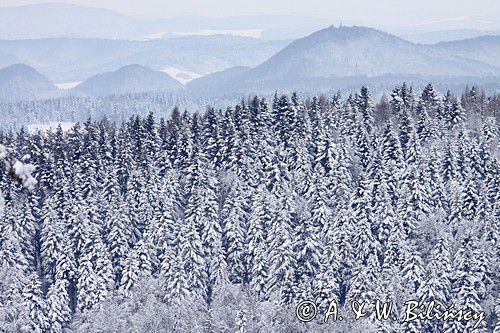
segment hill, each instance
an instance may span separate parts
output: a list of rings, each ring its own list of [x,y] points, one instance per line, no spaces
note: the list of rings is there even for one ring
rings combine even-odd
[[[103,96],[115,94],[123,94],[137,92],[164,91],[173,91],[181,89],[182,85],[176,80],[167,74],[162,72],[153,70],[143,66],[134,64],[126,66],[121,68],[116,71],[99,74],[92,77],[86,80],[73,89],[74,91],[90,95],[99,96]]]
[[[438,48],[417,45],[384,32],[375,29],[363,27],[330,27],[314,33],[307,37],[297,40],[254,69],[252,74],[254,78],[277,78],[323,77],[336,76],[340,77],[361,75],[374,76],[392,74],[448,75],[452,76],[465,75],[477,75],[482,76],[499,72],[490,66],[477,62],[447,54]]]
[[[12,101],[24,99],[32,99],[44,97],[48,97],[57,90],[54,84],[47,78],[38,72],[33,68],[24,64],[16,64],[0,69],[0,100]]]
[[[224,79],[218,90],[254,91],[254,92],[272,89],[302,89],[338,86],[335,82],[343,82],[347,80],[349,84],[377,83],[377,77],[385,82],[388,75],[397,77],[401,79],[410,78],[417,81],[438,81],[452,77],[467,81],[471,78],[495,77],[500,75],[500,69],[479,59],[473,59],[454,54],[441,45],[421,45],[412,43],[390,34],[375,29],[364,27],[335,27],[331,26],[293,42],[263,63],[251,70],[233,78],[229,82]]]

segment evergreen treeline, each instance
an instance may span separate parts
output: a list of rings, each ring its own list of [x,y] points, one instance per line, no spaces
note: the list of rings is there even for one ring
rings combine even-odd
[[[165,93],[135,93],[120,95],[112,95],[104,97],[86,97],[72,96],[48,99],[19,101],[19,102],[0,102],[0,128],[14,125],[17,129],[24,125],[50,122],[56,120],[60,122],[78,122],[89,118],[96,119],[101,119],[105,117],[114,121],[120,122],[134,115],[146,115],[150,112],[163,116],[167,116],[175,105],[190,109],[194,109],[202,105],[227,105],[220,100],[180,94],[176,95]]]
[[[373,302],[377,299],[394,302],[395,311],[401,311],[404,301],[416,299],[487,313],[479,331],[498,330],[499,223],[498,106],[471,88],[460,99],[449,93],[441,97],[430,84],[417,97],[406,84],[395,88],[390,97],[375,105],[366,87],[342,100],[339,95],[301,101],[296,94],[277,96],[270,103],[256,97],[226,110],[209,109],[203,114],[174,111],[168,119],[156,119],[153,113],[143,118],[135,116],[118,126],[106,120],[78,123],[66,133],[59,129],[31,135],[24,131],[0,134],[0,142],[37,166],[35,176],[40,184],[30,192],[2,173],[0,220],[0,332],[258,332],[470,332],[474,321],[424,321],[405,324],[399,320],[375,321],[372,314],[358,322],[347,316],[351,300]],[[315,300],[323,312],[331,300],[338,300],[346,321],[324,324],[321,318],[305,325],[295,318],[295,306],[303,299]]]

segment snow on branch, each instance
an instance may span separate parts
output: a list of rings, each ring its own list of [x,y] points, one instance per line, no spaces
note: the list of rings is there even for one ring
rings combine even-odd
[[[12,156],[11,150],[4,146],[0,144],[0,161],[4,161],[4,167],[6,172],[11,175],[16,179],[20,181],[24,187],[32,191],[38,182],[31,174],[36,170],[35,166],[31,164],[25,164]]]

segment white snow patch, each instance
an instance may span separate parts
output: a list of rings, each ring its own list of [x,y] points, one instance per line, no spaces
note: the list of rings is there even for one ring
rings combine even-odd
[[[15,162],[12,167],[16,176],[20,179],[24,187],[29,188],[27,189],[33,190],[35,186],[37,183],[37,181],[32,175],[36,168],[31,164],[25,164],[19,161],[15,161]]]
[[[43,123],[39,123],[31,124],[27,125],[28,132],[33,133],[37,133],[35,132],[41,131],[43,132],[49,130],[55,130],[60,124],[63,131],[67,131],[76,123],[72,122],[60,122],[54,121],[56,122]]]
[[[74,88],[79,85],[82,81],[76,81],[74,82],[69,82],[59,83],[55,83],[56,87],[59,89],[64,90],[68,90]]]
[[[261,38],[262,33],[265,29],[257,29],[235,30],[230,30],[208,29],[203,29],[196,32],[174,32],[173,35],[180,36],[184,36],[199,35],[203,36],[218,35],[228,35],[244,37]]]
[[[182,69],[177,67],[170,66],[162,69],[160,69],[160,71],[166,73],[174,78],[184,85],[189,82],[193,80],[202,76],[201,74],[188,71]]]
[[[36,168],[33,164],[25,164],[22,162],[11,156],[11,150],[4,146],[0,144],[0,161],[4,160],[3,164],[6,172],[9,173],[13,171],[15,177],[19,179],[22,183],[24,187],[28,188],[29,190],[33,190],[35,186],[38,182],[32,175]],[[1,192],[0,193],[0,198],[2,198],[0,202],[0,213],[3,213],[4,204]]]
[[[150,40],[159,39],[163,38],[167,33],[168,35],[168,31],[159,31],[161,32],[152,33],[147,35],[142,39],[140,40]]]

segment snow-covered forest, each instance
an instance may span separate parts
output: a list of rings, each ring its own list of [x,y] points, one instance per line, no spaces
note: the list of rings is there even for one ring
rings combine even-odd
[[[15,102],[0,101],[0,118],[3,123],[0,128],[8,126],[18,128],[24,125],[36,123],[47,123],[56,120],[64,122],[75,122],[84,120],[88,118],[99,119],[106,117],[111,120],[120,122],[134,115],[146,115],[150,112],[163,116],[167,116],[175,106],[186,108],[192,110],[202,105],[219,105],[225,100],[204,98],[187,95],[183,96],[176,96],[166,93],[148,93],[113,95],[97,98],[70,96],[58,98],[46,99],[26,100]]]
[[[124,123],[89,120],[66,131],[56,130],[30,134],[24,130],[0,133],[0,141],[18,159],[33,164],[38,184],[31,191],[5,173],[0,173],[0,326],[2,332],[348,332],[472,332],[474,321],[434,320],[404,323],[398,318],[377,322],[372,314],[355,321],[348,312],[350,301],[392,301],[398,313],[407,300],[435,301],[440,306],[486,313],[477,332],[500,331],[499,265],[500,183],[498,144],[499,96],[487,97],[476,88],[467,89],[462,96],[439,93],[430,84],[418,93],[406,85],[396,87],[388,97],[375,102],[365,86],[356,94],[301,99],[296,95],[277,95],[270,101],[255,97],[222,110],[209,108],[203,113],[174,109],[166,120],[155,115],[133,116]],[[314,300],[323,312],[336,299],[346,320],[324,323],[321,318],[304,324],[295,317],[295,306],[302,300]]]

